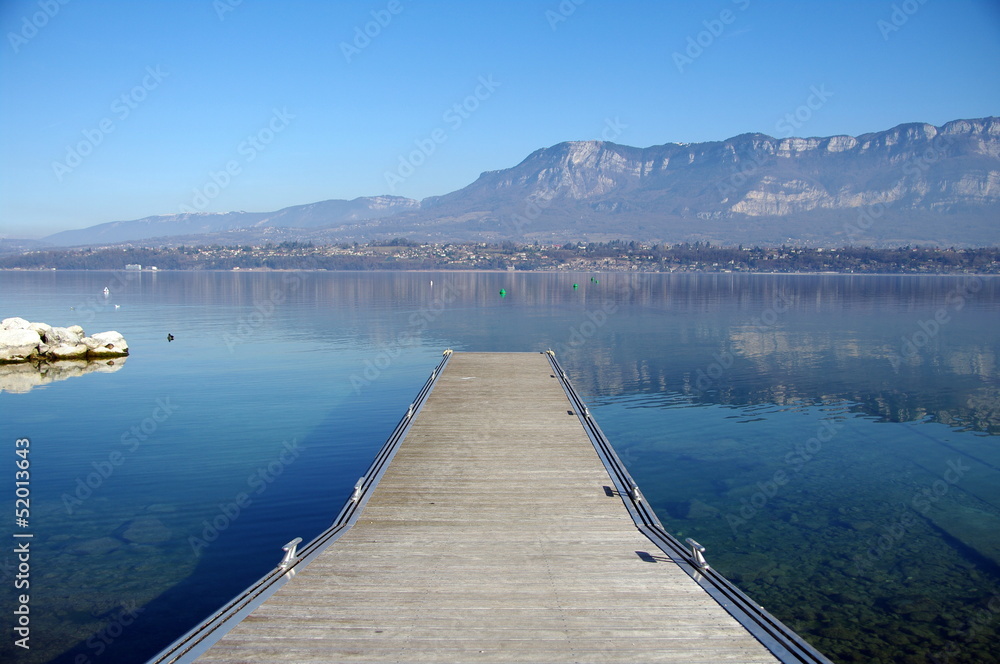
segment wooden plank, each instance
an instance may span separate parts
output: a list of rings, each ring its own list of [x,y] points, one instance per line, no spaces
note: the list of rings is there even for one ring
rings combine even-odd
[[[776,658],[637,529],[620,498],[609,490],[611,481],[544,355],[531,353],[455,353],[354,526],[201,657],[203,662],[621,662],[776,662]]]

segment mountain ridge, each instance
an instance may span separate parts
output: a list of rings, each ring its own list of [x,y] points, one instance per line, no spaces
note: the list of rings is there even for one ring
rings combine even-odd
[[[291,206],[271,212],[255,212],[233,211],[222,213],[199,212],[153,215],[135,220],[108,222],[82,229],[62,231],[43,238],[47,242],[61,246],[99,242],[125,242],[179,235],[187,236],[259,228],[311,228],[380,218],[394,207],[419,206],[419,202],[406,198],[386,195],[384,196],[362,197],[350,200],[335,199]],[[169,233],[156,233],[166,224],[170,224]]]
[[[887,130],[851,136],[777,138],[754,131],[718,141],[664,144],[642,148],[603,141],[568,141],[535,150],[514,167],[486,171],[464,188],[420,201],[394,196],[359,197],[351,201],[329,200],[260,213],[242,212],[162,215],[57,233],[44,240],[64,246],[237,232],[248,238],[278,232],[283,236],[324,242],[361,241],[403,235],[423,241],[597,241],[617,238],[665,242],[708,240],[715,244],[888,245],[914,244],[982,246],[1000,241],[1000,120],[993,117],[953,120],[938,127],[920,122],[903,123]]]

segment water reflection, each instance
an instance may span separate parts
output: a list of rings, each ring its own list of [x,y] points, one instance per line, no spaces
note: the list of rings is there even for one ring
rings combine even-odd
[[[325,527],[445,347],[484,351],[554,350],[670,531],[709,545],[709,559],[774,612],[842,661],[922,661],[956,639],[962,647],[949,661],[991,661],[989,638],[1000,620],[970,630],[970,619],[999,595],[1000,465],[1000,382],[997,375],[999,280],[955,277],[466,273],[164,272],[116,278],[108,273],[0,273],[6,315],[119,330],[130,340],[129,371],[66,383],[25,394],[4,394],[3,435],[37,439],[39,530],[50,568],[44,614],[52,651],[65,650],[109,621],[130,601],[146,602],[146,620],[115,643],[155,650],[273,565],[280,544]],[[200,558],[188,543],[292,437],[305,442],[302,458],[282,473]],[[158,398],[170,398],[180,408],[104,479],[83,507],[64,501],[122,445],[121,436],[150,417]],[[924,511],[920,497],[947,490]],[[72,654],[92,655],[85,641]]]
[[[640,312],[623,305],[595,339],[565,350],[564,363],[575,369],[582,391],[598,396],[638,392],[657,394],[677,392],[689,396],[693,403],[740,405],[799,402],[818,403],[831,399],[850,401],[864,412],[894,421],[933,420],[983,431],[1000,432],[998,415],[997,356],[999,344],[996,280],[981,280],[975,297],[967,295],[961,311],[946,303],[967,283],[963,278],[929,278],[917,289],[917,279],[902,277],[742,277],[726,280],[726,288],[695,297],[699,287],[681,297],[671,297],[669,279],[631,291],[630,297],[645,303]],[[923,332],[942,308],[950,309],[948,323],[939,324],[933,337]]]
[[[47,362],[25,362],[13,364],[0,364],[0,392],[25,393],[48,384],[91,373],[113,373],[122,369],[127,358],[122,357],[111,360],[92,361],[82,360],[66,360]]]

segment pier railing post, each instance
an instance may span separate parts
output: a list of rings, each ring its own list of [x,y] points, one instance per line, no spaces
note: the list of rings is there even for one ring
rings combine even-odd
[[[709,569],[709,565],[706,560],[703,554],[706,550],[704,546],[701,545],[691,538],[686,538],[686,543],[691,547],[691,557],[697,566],[702,569]]]
[[[297,547],[302,541],[302,537],[298,537],[281,547],[285,552],[284,556],[278,567],[282,569],[286,569],[297,560]]]
[[[638,485],[633,483],[630,490],[630,494],[633,500],[637,503],[642,503],[643,497]]]

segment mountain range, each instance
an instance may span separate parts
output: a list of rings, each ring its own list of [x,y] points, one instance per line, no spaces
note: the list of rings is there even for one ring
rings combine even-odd
[[[57,247],[141,242],[152,244],[251,243],[269,240],[310,240],[319,243],[364,241],[401,236],[420,241],[538,241],[542,243],[620,239],[666,242],[709,241],[715,244],[837,246],[855,244],[877,246],[975,246],[1000,245],[1000,117],[950,121],[941,127],[914,122],[867,135],[814,138],[777,138],[754,132],[715,142],[669,144],[640,148],[599,141],[565,142],[533,152],[513,168],[484,172],[476,181],[457,191],[419,201],[391,195],[319,202],[268,212],[185,213],[106,223],[47,236],[44,241]]]

